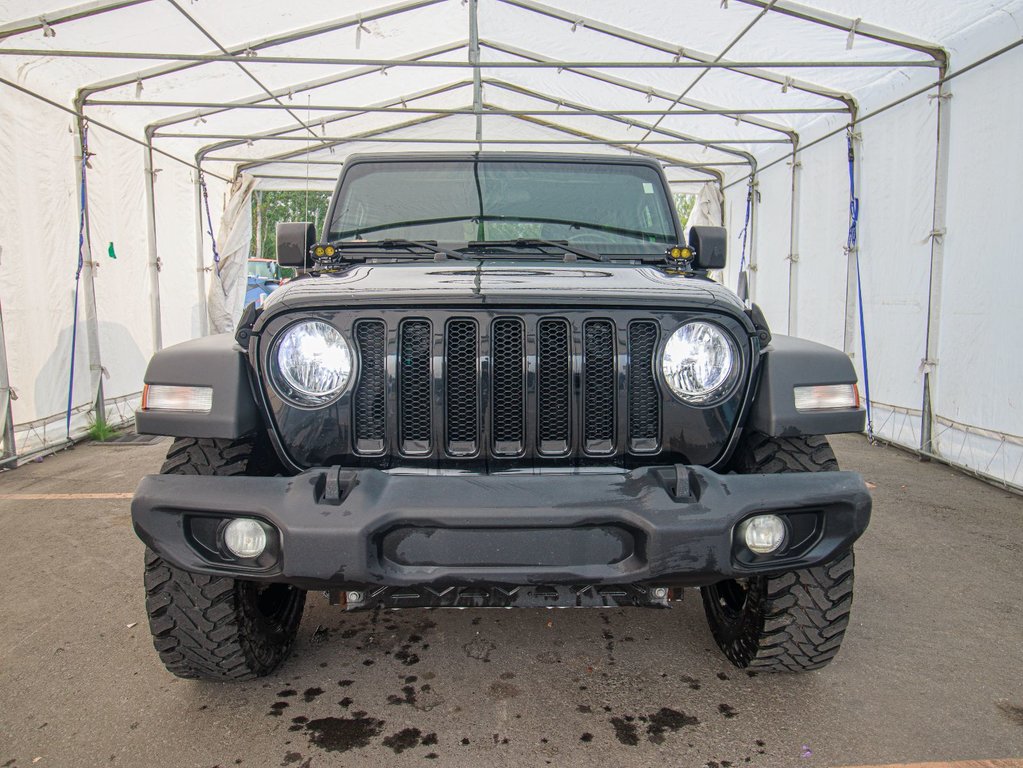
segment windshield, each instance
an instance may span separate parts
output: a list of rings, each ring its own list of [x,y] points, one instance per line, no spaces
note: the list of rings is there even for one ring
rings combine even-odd
[[[666,246],[677,242],[668,196],[657,171],[650,166],[601,162],[469,160],[357,163],[346,172],[328,231],[330,241],[389,240],[433,241],[456,248],[472,241],[505,241],[521,239],[538,239],[567,242],[606,255],[637,255],[663,253]]]

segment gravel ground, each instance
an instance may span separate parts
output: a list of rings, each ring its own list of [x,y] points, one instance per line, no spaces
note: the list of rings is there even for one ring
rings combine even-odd
[[[671,610],[471,610],[343,613],[317,594],[311,596],[293,656],[274,677],[244,684],[207,684],[177,680],[164,671],[150,643],[142,593],[142,547],[131,530],[128,498],[82,498],[81,494],[130,494],[140,476],[157,470],[168,442],[145,446],[86,445],[0,475],[0,696],[0,766],[378,766],[431,765],[626,766],[822,766],[1023,756],[1023,499],[940,466],[850,435],[833,440],[842,468],[859,470],[875,487],[874,521],[857,548],[857,585],[853,619],[842,652],[829,669],[800,676],[751,676],[730,666],[713,645],[696,591]],[[72,494],[73,498],[13,499],[13,494]]]

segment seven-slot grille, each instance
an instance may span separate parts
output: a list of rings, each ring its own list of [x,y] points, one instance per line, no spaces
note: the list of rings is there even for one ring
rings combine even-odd
[[[361,365],[352,398],[354,453],[368,455],[383,453],[390,433],[398,453],[410,457],[443,455],[451,458],[488,456],[512,458],[533,455],[555,458],[576,455],[598,457],[625,453],[655,453],[661,446],[660,392],[653,372],[660,327],[655,320],[594,317],[505,316],[408,318],[387,329],[383,320],[359,319],[352,330]],[[392,355],[393,379],[388,385],[388,354]]]

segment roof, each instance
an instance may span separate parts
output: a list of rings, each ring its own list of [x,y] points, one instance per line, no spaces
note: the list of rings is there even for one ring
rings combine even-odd
[[[261,186],[331,186],[339,166],[350,153],[408,148],[590,150],[655,159],[677,185],[735,181],[850,123],[864,118],[1019,38],[1016,25],[1004,22],[1023,12],[1023,0],[684,0],[596,3],[575,0],[352,0],[341,7],[333,0],[308,0],[283,6],[269,0],[219,0],[215,3],[174,0],[92,0],[69,6],[68,0],[0,0],[0,60],[0,81],[152,145],[155,151],[228,179],[243,171],[257,176]]]
[[[347,157],[346,164],[359,162],[418,161],[467,161],[536,162],[575,162],[643,165],[660,168],[660,164],[656,159],[640,156],[618,155],[595,153],[577,153],[510,151],[426,152],[402,150],[393,150],[388,152],[362,153],[353,153]]]

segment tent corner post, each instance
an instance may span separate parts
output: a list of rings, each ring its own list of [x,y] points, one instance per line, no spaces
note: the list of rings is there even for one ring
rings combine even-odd
[[[851,358],[856,359],[857,312],[858,290],[856,276],[859,241],[846,247],[846,279],[845,314],[843,350]],[[862,134],[857,131],[857,124],[854,118],[848,128],[852,148],[849,160],[852,177],[852,188],[858,191],[860,187],[860,174],[861,166],[860,151],[863,141]],[[852,213],[850,209],[849,227],[853,226]]]
[[[156,225],[155,192],[155,182],[158,169],[154,168],[153,159],[152,136],[155,128],[147,126],[145,131],[146,139],[146,146],[144,150],[146,210],[147,230],[148,268],[150,279],[150,306],[153,348],[154,353],[162,350],[162,318],[160,288],[161,263],[158,252]]]
[[[756,164],[751,167],[750,186],[750,213],[748,237],[749,241],[749,251],[747,268],[748,296],[751,303],[756,301],[757,273],[758,269],[757,260],[757,244],[758,230],[757,223],[759,203],[759,178]]]
[[[0,398],[4,403],[0,413],[0,417],[3,421],[2,438],[2,451],[0,451],[0,467],[17,458],[17,450],[13,418],[12,401],[6,346],[5,332],[2,314],[0,309]]]
[[[788,319],[787,335],[798,336],[798,280],[800,209],[800,181],[802,164],[799,156],[798,135],[792,139],[791,182],[790,199],[790,223],[789,244]]]
[[[77,115],[75,122],[75,141],[76,151],[74,160],[77,186],[82,190],[80,205],[81,209],[82,228],[80,257],[83,263],[81,273],[82,281],[84,285],[84,307],[91,392],[95,392],[95,398],[92,404],[97,420],[105,421],[105,405],[102,379],[105,372],[102,364],[97,305],[95,290],[95,268],[97,264],[92,259],[87,183],[83,171],[84,162],[87,158],[86,119],[82,113],[83,96],[80,92],[75,98],[75,108]],[[73,372],[75,361],[72,357],[70,363]]]
[[[948,184],[951,122],[951,92],[944,76],[939,83],[937,93],[934,98],[937,102],[934,192],[933,203],[932,226],[930,234],[930,256],[925,343],[925,357],[922,362],[924,374],[923,379],[920,450],[923,455],[940,455],[933,438],[936,415],[934,405],[935,394],[939,385],[937,373],[943,281],[943,269],[947,220]]]
[[[197,169],[194,182],[194,219],[196,243],[195,248],[196,270],[196,284],[199,313],[199,332],[201,336],[209,335],[209,323],[205,276],[205,268],[203,230],[203,200],[201,176],[201,163],[203,158],[201,152],[196,155],[195,160]]]

